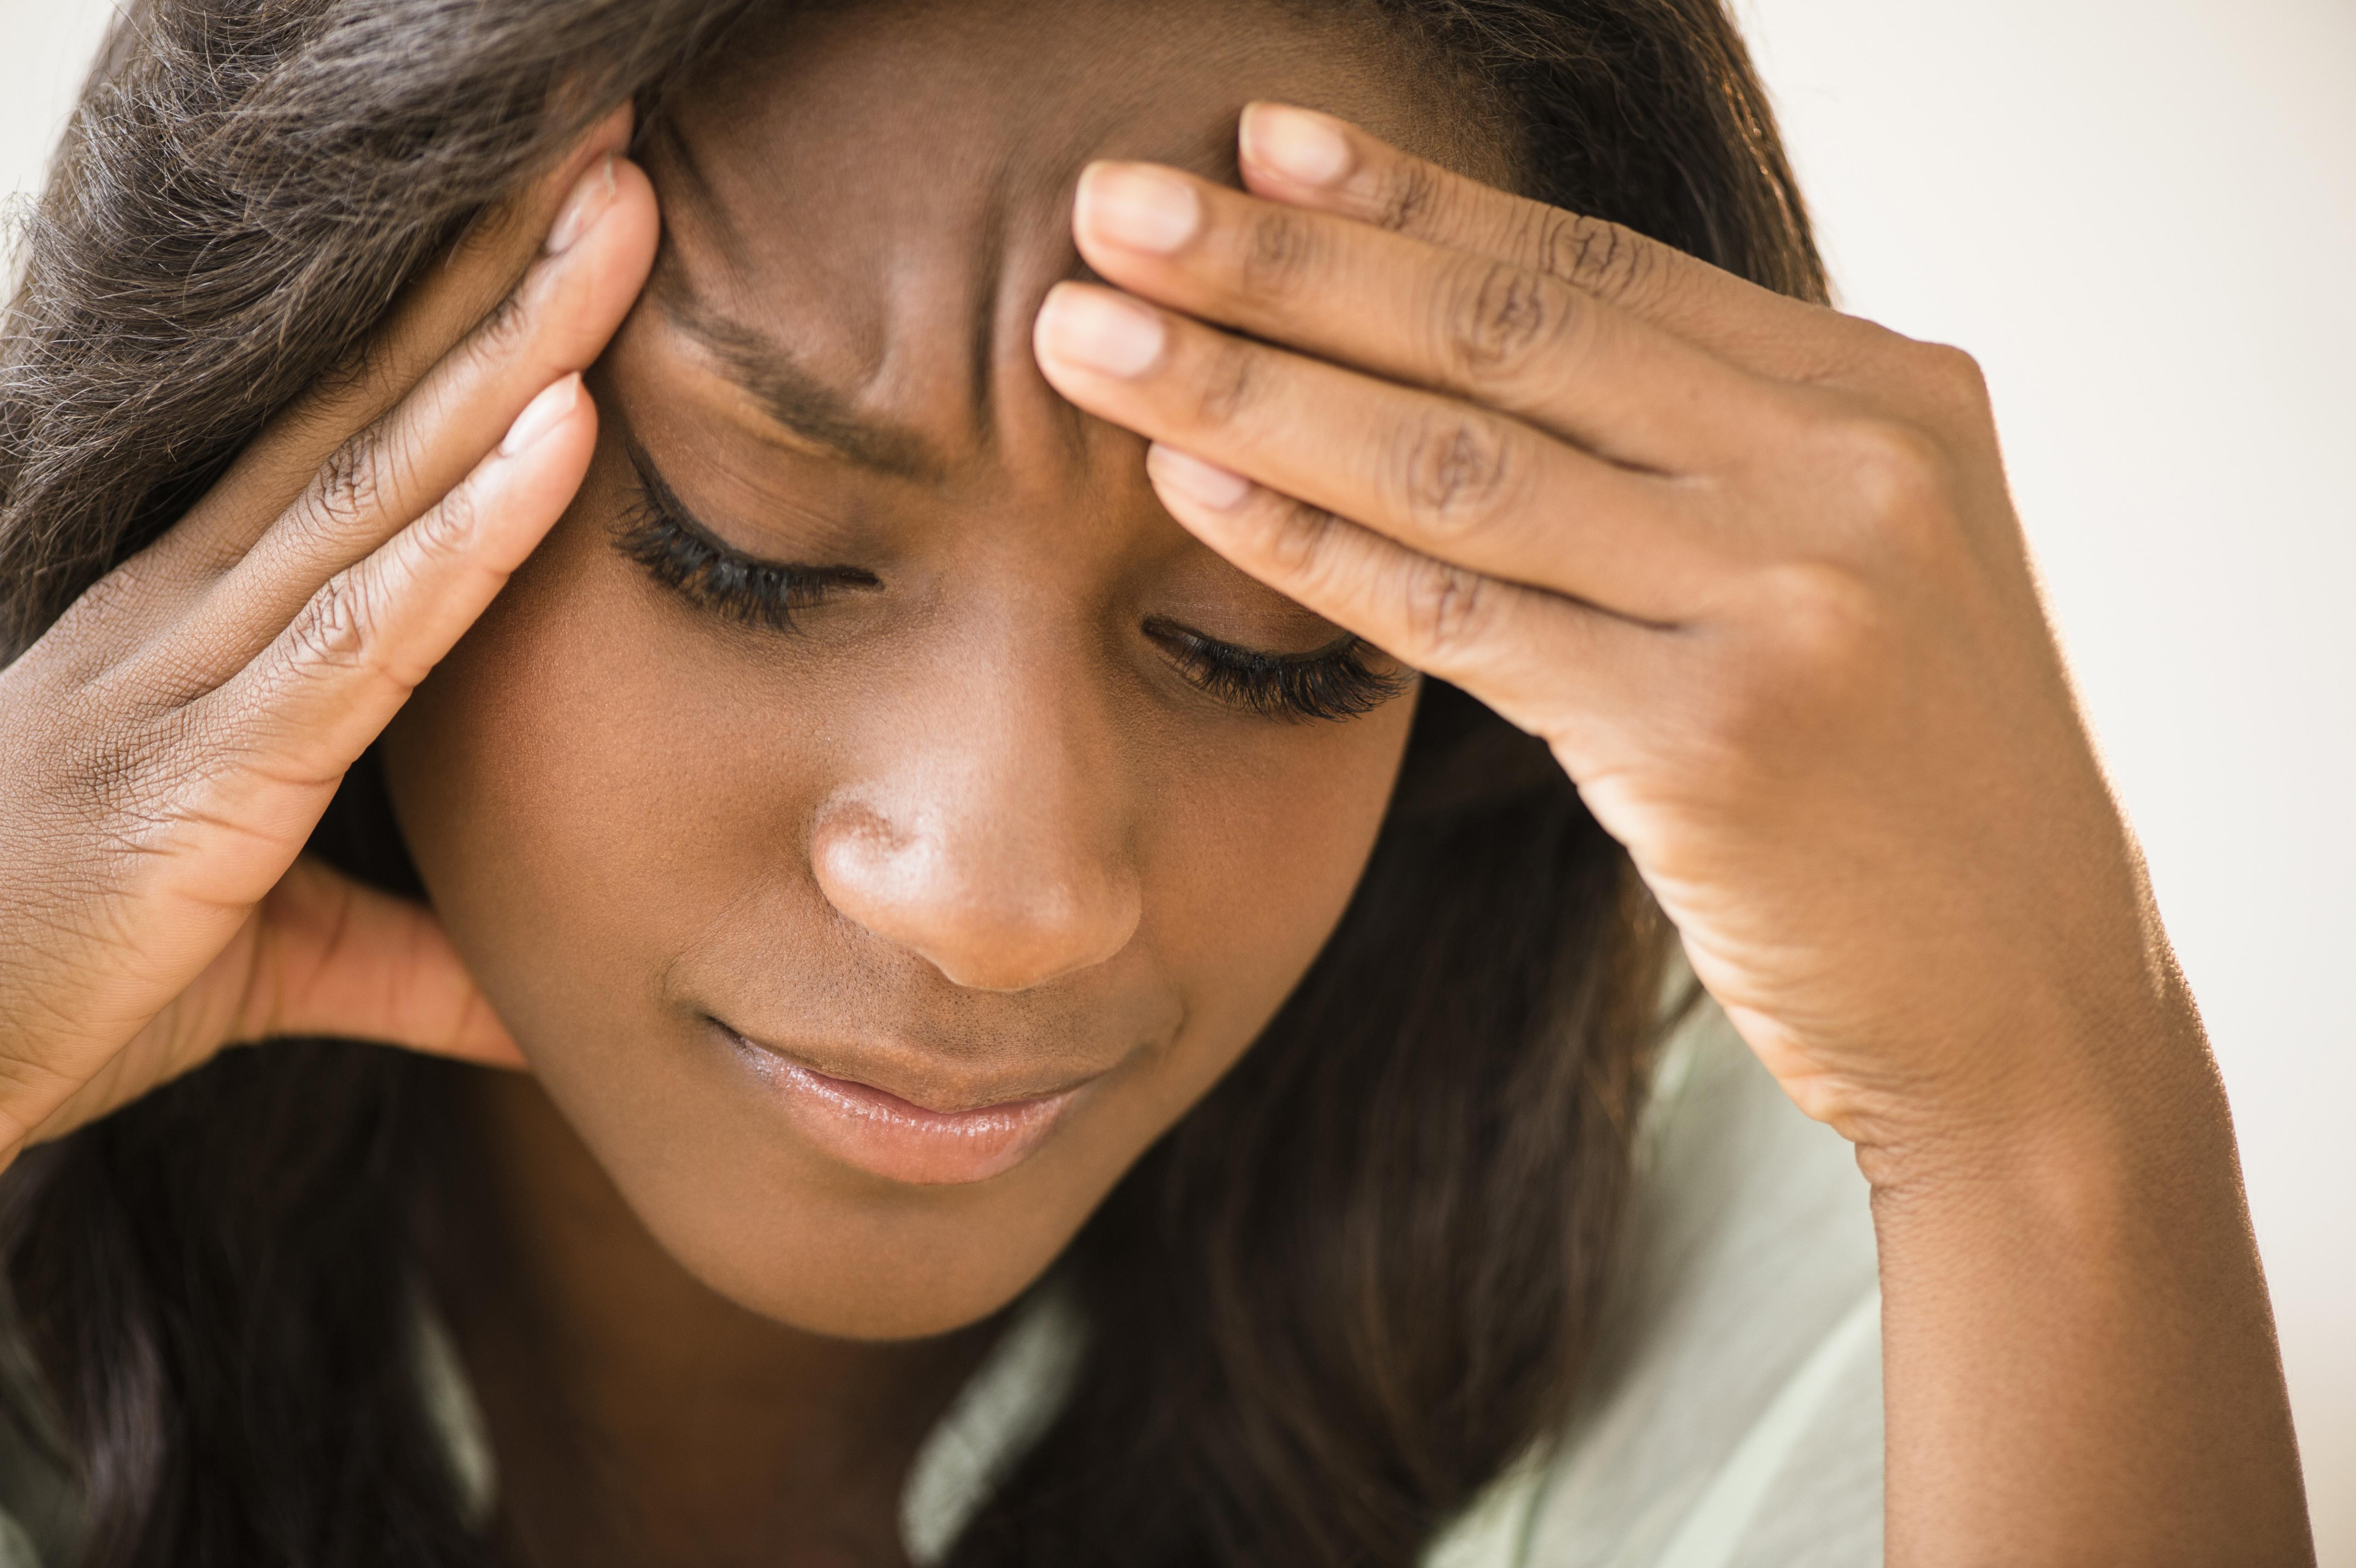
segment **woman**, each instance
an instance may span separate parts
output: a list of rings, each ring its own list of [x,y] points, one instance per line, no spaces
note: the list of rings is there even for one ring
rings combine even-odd
[[[1594,1494],[1640,1449],[1612,1395],[1690,1302],[1641,1308],[1620,1230],[1660,1010],[1665,913],[1706,990],[1791,1101],[1850,1141],[1873,1196],[1888,1392],[1888,1553],[1900,1561],[2305,1561],[2298,1476],[2222,1095],[2043,623],[1969,361],[1831,313],[1760,93],[1723,16],[1691,4],[1077,5],[321,4],[242,10],[156,3],[117,29],[35,231],[9,337],[0,540],[16,630],[4,702],[8,1231],[23,1428],[65,1473],[26,1505],[92,1563],[746,1561],[1574,1562],[1594,1541],[1535,1537],[1542,1498]],[[1724,1487],[1633,1480],[1671,1553],[1704,1561],[1725,1498],[1774,1481],[1736,1447]],[[1711,1426],[1697,1394],[1656,1420]]]

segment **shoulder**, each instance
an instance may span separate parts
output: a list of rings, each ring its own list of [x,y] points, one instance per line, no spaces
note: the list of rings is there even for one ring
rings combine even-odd
[[[1665,1051],[1644,1133],[1620,1283],[1578,1407],[1557,1441],[1508,1474],[1434,1550],[1427,1568],[1874,1568],[1881,1560],[1882,1440],[1878,1288],[1868,1191],[1847,1143],[1794,1109],[1714,1005],[1704,1001]]]

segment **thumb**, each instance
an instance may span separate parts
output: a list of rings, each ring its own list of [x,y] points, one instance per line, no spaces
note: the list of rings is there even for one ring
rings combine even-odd
[[[230,1038],[240,1043],[288,1036],[323,1036],[374,1041],[499,1068],[528,1071],[528,1064],[483,996],[434,913],[418,904],[365,886],[311,856],[299,857],[259,907],[252,982]]]

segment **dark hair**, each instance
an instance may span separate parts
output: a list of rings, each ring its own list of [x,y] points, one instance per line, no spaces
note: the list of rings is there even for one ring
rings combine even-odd
[[[1427,686],[1398,794],[1355,900],[1325,950],[1245,1060],[1121,1181],[1062,1262],[1090,1323],[1088,1359],[1072,1401],[958,1541],[956,1564],[1406,1564],[1479,1487],[1564,1415],[1600,1311],[1657,1004],[1665,931],[1622,851],[1598,828],[1545,749],[1456,691]],[[117,24],[23,242],[24,274],[0,342],[0,654],[18,652],[93,580],[168,525],[276,408],[352,359],[405,283],[482,210],[615,102],[635,96],[652,116],[750,0],[145,0]],[[308,1041],[236,1053],[21,1161],[0,1187],[0,1236],[16,1318],[87,1508],[86,1563],[425,1567],[484,1562],[415,1380],[412,1296],[452,1067],[372,1047]],[[1321,0],[1358,5],[1459,74],[1508,137],[1527,194],[1632,227],[1783,292],[1822,299],[1822,274],[1758,83],[1719,0]],[[313,846],[356,872],[414,891],[365,765],[348,781]]]

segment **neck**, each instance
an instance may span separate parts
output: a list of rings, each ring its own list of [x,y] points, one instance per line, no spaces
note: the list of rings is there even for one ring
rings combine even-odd
[[[898,1563],[897,1494],[917,1447],[995,1336],[995,1321],[932,1340],[871,1344],[819,1337],[755,1315],[712,1291],[680,1267],[647,1231],[534,1079],[511,1074],[467,1074],[458,1123],[466,1134],[444,1191],[444,1246],[432,1264],[433,1282],[488,1423],[500,1484],[495,1530],[504,1561],[519,1564]]]

